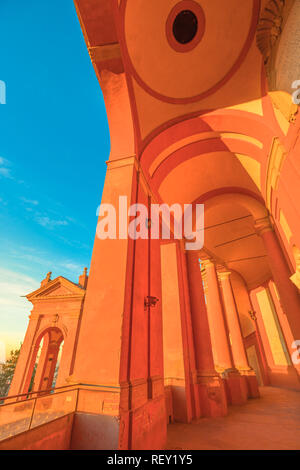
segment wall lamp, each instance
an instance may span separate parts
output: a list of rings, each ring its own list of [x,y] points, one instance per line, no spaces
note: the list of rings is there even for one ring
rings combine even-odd
[[[148,296],[144,298],[144,309],[155,307],[157,303],[160,300],[156,297],[152,296]]]

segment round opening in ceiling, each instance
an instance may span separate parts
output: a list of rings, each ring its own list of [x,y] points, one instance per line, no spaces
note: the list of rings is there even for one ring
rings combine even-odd
[[[195,14],[190,10],[184,10],[178,13],[174,21],[173,26],[173,33],[176,40],[178,42],[181,44],[187,44],[193,40],[197,33],[198,29],[198,20]]]

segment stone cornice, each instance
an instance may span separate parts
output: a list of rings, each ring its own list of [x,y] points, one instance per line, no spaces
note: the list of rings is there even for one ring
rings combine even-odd
[[[217,273],[218,279],[221,281],[225,281],[230,279],[231,273],[230,271],[219,271],[218,269]]]
[[[151,196],[153,203],[158,203],[157,197],[155,195],[152,191],[138,159],[135,154],[131,156],[123,157],[116,159],[106,161],[107,166],[109,171],[117,169],[128,166],[134,166],[139,175],[141,184],[144,190],[145,194]]]
[[[58,300],[62,301],[69,300],[81,300],[84,298],[86,290],[63,277],[61,275],[55,279],[42,286],[35,291],[27,295],[26,298],[32,303],[34,303],[47,300],[47,301]],[[57,294],[55,296],[55,291],[61,287],[63,287],[71,293]]]
[[[38,298],[29,299],[32,303],[36,303],[40,301],[48,301],[57,300],[61,301],[74,300],[82,301],[85,296],[85,293],[81,294],[83,295],[69,294],[48,296],[42,297],[44,296],[36,297]]]
[[[121,54],[120,47],[119,43],[115,43],[111,44],[101,45],[90,47],[88,47],[88,51],[92,62],[94,64],[105,62],[111,60],[117,59],[121,59]]]
[[[273,225],[269,216],[256,220],[255,223],[254,227],[256,231],[256,233],[260,236],[269,231],[274,231],[274,229]]]
[[[271,197],[272,191],[277,191],[282,167],[286,157],[287,153],[284,147],[280,141],[276,136],[273,140],[269,155],[268,162],[266,182],[266,201],[268,209],[271,210]]]
[[[127,166],[133,166],[133,164],[138,171],[140,168],[140,166],[135,154],[130,156],[126,156],[111,160],[106,161],[106,164],[108,168],[108,170],[112,170],[120,168]]]

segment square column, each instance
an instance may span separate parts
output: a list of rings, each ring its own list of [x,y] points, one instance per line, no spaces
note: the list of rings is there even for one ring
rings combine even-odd
[[[222,376],[226,387],[230,404],[239,405],[247,402],[247,390],[244,381],[235,367],[231,350],[229,339],[228,330],[224,313],[216,269],[214,263],[209,259],[202,262],[205,279],[206,289],[206,297],[209,325],[212,341],[213,356],[216,369]]]
[[[205,302],[202,279],[199,262],[199,254],[195,250],[186,252],[189,287],[191,315],[195,354],[195,358],[197,373],[197,380],[202,416],[211,417],[225,416],[227,413],[227,402],[225,388],[223,381],[215,369],[214,364],[210,331],[208,320],[208,314]]]
[[[258,382],[254,372],[249,365],[246,353],[238,314],[235,300],[230,280],[231,272],[225,271],[227,272],[218,272],[218,277],[220,282],[222,295],[226,317],[230,338],[231,349],[234,363],[234,365],[244,379],[243,384],[245,387],[246,399],[248,394],[251,398],[259,397]]]
[[[299,319],[300,315],[300,295],[297,288],[290,279],[292,273],[289,268],[269,217],[267,217],[262,219],[256,220],[255,225],[256,231],[261,237],[268,255],[268,261],[274,281],[278,290],[281,304],[286,315],[293,335],[295,339],[300,339],[300,323]]]
[[[110,449],[141,449],[164,448],[166,440],[166,411],[163,381],[162,342],[161,282],[160,240],[151,240],[150,237],[133,239],[127,231],[115,237],[103,239],[96,235],[77,348],[72,382],[91,385],[97,388],[98,392],[93,397],[89,391],[84,391],[79,401],[80,419],[75,425],[76,448],[92,448],[103,449],[100,436],[103,434],[111,440],[105,445]],[[147,187],[137,161],[133,156],[108,163],[108,169],[103,193],[102,204],[108,204],[115,209],[120,231],[122,214],[129,226],[128,206],[122,212],[119,196],[127,196],[127,205],[140,204],[147,208],[151,201]],[[92,444],[87,437],[92,419],[97,421]],[[152,296],[159,300],[154,304],[148,305],[147,300]]]

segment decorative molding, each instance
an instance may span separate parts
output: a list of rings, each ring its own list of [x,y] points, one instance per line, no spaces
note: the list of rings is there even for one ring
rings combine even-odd
[[[283,24],[283,19],[284,11],[286,3],[285,0],[269,0],[260,18],[259,23],[257,29],[257,45],[263,56],[265,65],[266,65],[270,62],[273,50],[282,32]]]
[[[35,291],[27,295],[26,297],[32,304],[38,301],[42,301],[49,300],[47,301],[58,300],[68,300],[72,299],[77,300],[81,300],[84,298],[86,290],[76,284],[61,276],[49,282],[41,287]],[[66,294],[58,295],[50,295],[61,286],[65,287],[70,293]]]
[[[229,271],[222,271],[218,269],[217,272],[218,279],[220,282],[229,280],[231,275],[231,272]]]
[[[277,47],[283,28],[285,8],[286,6],[286,0],[269,0],[266,5],[266,6],[261,15],[258,25],[256,39],[257,46],[263,57],[270,89],[275,89],[276,78],[275,67],[274,65]]]
[[[117,169],[128,166],[134,166],[136,170],[139,175],[139,180],[144,190],[145,194],[151,196],[152,200],[152,203],[159,203],[156,195],[152,191],[139,161],[135,155],[131,156],[125,157],[113,160],[106,161],[107,166],[108,170],[112,170]]]
[[[69,294],[60,295],[52,296],[46,297],[48,296],[43,297],[39,297],[32,299],[30,299],[30,301],[35,303],[43,301],[47,301],[49,302],[53,300],[59,301],[63,301],[76,300],[82,301],[85,295],[85,292],[83,295]]]
[[[77,310],[73,311],[69,311],[64,314],[65,317],[67,318],[78,319],[80,316],[80,310]]]
[[[272,91],[268,92],[274,107],[279,110],[286,120],[290,123],[295,123],[298,112],[298,105],[293,102],[290,95],[284,91]]]
[[[290,227],[282,209],[280,209],[279,214],[279,222],[287,241],[290,243],[293,233]]]
[[[136,155],[132,155],[132,156],[121,157],[121,158],[105,161],[109,171],[110,170],[117,169],[122,167],[129,166],[134,166],[138,171],[139,167],[139,163],[136,157]]]
[[[266,201],[268,209],[271,210],[272,196],[272,191],[277,190],[281,171],[284,162],[287,155],[287,153],[284,147],[276,136],[273,140],[269,156],[266,183]]]
[[[201,260],[201,265],[202,265],[204,270],[205,270],[210,267],[215,266],[215,262],[214,264],[213,260],[209,259],[205,259]]]
[[[164,380],[164,385],[165,387],[170,386],[179,386],[184,387],[185,385],[185,378],[181,377],[165,377]]]
[[[282,90],[282,86],[278,82],[278,72],[276,67],[278,54],[280,46],[280,39],[288,21],[293,7],[297,0],[268,0],[263,11],[262,11],[257,28],[256,41],[257,46],[263,57],[269,88],[270,91]],[[293,123],[298,110],[294,107],[290,101],[291,106],[282,114],[287,118],[288,122]],[[290,95],[291,89],[285,87],[285,91]],[[282,108],[280,107],[280,111],[282,112]]]
[[[262,236],[263,233],[274,230],[274,227],[271,220],[269,216],[262,218],[255,221],[254,227],[256,232],[259,236]]]
[[[290,279],[296,286],[300,291],[300,249],[296,246],[294,244],[293,248],[293,252],[296,264],[296,271],[290,278]]]
[[[262,150],[263,148],[263,144],[261,141],[254,137],[239,133],[226,131],[220,132],[211,131],[209,132],[199,132],[187,137],[178,140],[162,150],[159,154],[155,156],[149,167],[149,173],[152,179],[155,174],[156,170],[165,162],[166,162],[168,158],[172,158],[172,154],[180,150],[185,148],[189,145],[196,143],[202,142],[205,144],[210,142],[210,141],[219,139],[226,144],[227,139],[230,140],[246,142],[251,144]]]
[[[88,47],[88,51],[92,62],[94,64],[109,61],[109,60],[120,59],[121,57],[120,44],[118,43],[114,43],[112,44],[104,45],[100,45],[92,47]]]

